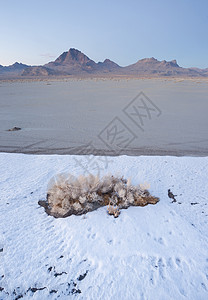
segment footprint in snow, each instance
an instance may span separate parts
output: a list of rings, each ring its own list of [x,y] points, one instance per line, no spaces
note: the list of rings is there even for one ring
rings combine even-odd
[[[162,258],[159,258],[158,263],[159,274],[162,279],[165,280],[166,278],[165,274],[165,270],[166,266]]]

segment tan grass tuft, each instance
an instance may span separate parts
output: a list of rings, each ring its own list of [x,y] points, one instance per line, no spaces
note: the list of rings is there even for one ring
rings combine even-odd
[[[135,186],[132,185],[130,179],[127,180],[122,177],[115,177],[111,175],[104,176],[101,180],[98,176],[91,175],[75,177],[70,174],[60,174],[51,180],[49,184],[47,198],[47,202],[43,206],[43,201],[38,202],[45,208],[47,213],[56,217],[65,217],[73,214],[80,215],[96,209],[102,206],[108,205],[107,211],[111,216],[118,217],[122,208],[127,208],[130,206],[144,206],[150,204],[156,204],[159,200],[158,198],[151,195],[147,189],[150,186],[146,184]]]

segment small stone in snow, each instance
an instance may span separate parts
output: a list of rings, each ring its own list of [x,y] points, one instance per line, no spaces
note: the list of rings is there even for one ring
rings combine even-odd
[[[88,272],[88,270],[82,275],[80,275],[77,279],[77,280],[82,281],[86,276]]]
[[[48,293],[52,294],[53,293],[57,293],[57,290],[52,290]]]

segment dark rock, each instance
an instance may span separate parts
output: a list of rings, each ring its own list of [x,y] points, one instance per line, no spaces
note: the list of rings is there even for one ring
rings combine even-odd
[[[82,290],[78,289],[73,288],[71,291],[71,295],[72,293],[73,295],[76,294],[80,294],[82,292],[80,291]]]
[[[21,294],[19,295],[14,299],[17,300],[21,298],[23,298],[23,295]]]
[[[57,290],[53,290],[55,289],[52,290],[49,292],[50,294],[55,293],[57,293]]]
[[[40,288],[32,288],[30,287],[27,291],[27,292],[30,291],[34,293],[38,291],[38,290],[42,290],[46,289],[46,287]]]
[[[48,203],[47,202],[43,200],[40,200],[39,199],[38,204],[44,208],[44,209],[48,209]]]
[[[18,131],[22,129],[19,127],[14,127],[10,129],[7,130],[10,131]]]
[[[168,197],[172,199],[173,199],[172,203],[175,202],[177,202],[175,198],[177,195],[174,195],[170,190],[169,188],[168,190]]]
[[[67,272],[63,272],[59,273],[55,273],[54,275],[55,277],[60,276],[64,274],[67,274]]]
[[[88,269],[84,274],[79,276],[77,279],[78,281],[82,281],[86,276],[88,272]]]

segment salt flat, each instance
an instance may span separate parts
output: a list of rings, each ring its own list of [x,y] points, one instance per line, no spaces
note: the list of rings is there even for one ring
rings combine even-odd
[[[69,155],[62,156],[56,155],[33,155],[0,153],[0,272],[0,299],[32,299],[65,299],[70,296],[70,299],[146,299],[150,300],[159,299],[173,299],[206,300],[208,296],[208,225],[207,220],[208,214],[207,203],[208,187],[207,183],[208,171],[208,157],[198,157],[142,156],[136,157],[130,156],[109,157],[108,166],[99,170],[101,176],[108,173],[132,178],[132,183],[137,184],[146,182],[150,183],[150,193],[161,198],[159,204],[142,207],[131,207],[126,210],[122,210],[121,215],[116,219],[108,215],[106,206],[83,216],[73,216],[63,219],[56,219],[46,214],[43,208],[38,205],[38,200],[45,199],[47,191],[47,184],[51,177],[60,172],[69,172],[75,175],[82,174],[86,171],[94,173],[98,170],[88,163],[93,160],[101,163],[100,157],[77,156]],[[168,196],[168,188],[176,195],[177,203],[172,203]],[[83,162],[77,165],[78,160]]]
[[[207,114],[208,106],[208,81],[195,79],[190,80],[174,79],[169,80],[163,79],[132,79],[110,80],[92,79],[80,80],[73,79],[69,80],[61,80],[29,82],[0,82],[0,151],[46,154],[88,154],[86,145],[92,143],[98,154],[159,155],[185,155],[208,156],[208,138],[207,134],[208,122]],[[101,135],[108,127],[115,118],[123,123],[128,132],[134,137],[129,143],[121,145],[115,149],[106,144],[106,137]],[[141,108],[140,113],[144,116],[136,119],[130,118],[127,107],[135,108],[131,101],[142,91],[152,102],[156,109],[147,111]],[[21,127],[22,131],[12,132],[6,131],[14,126]]]

